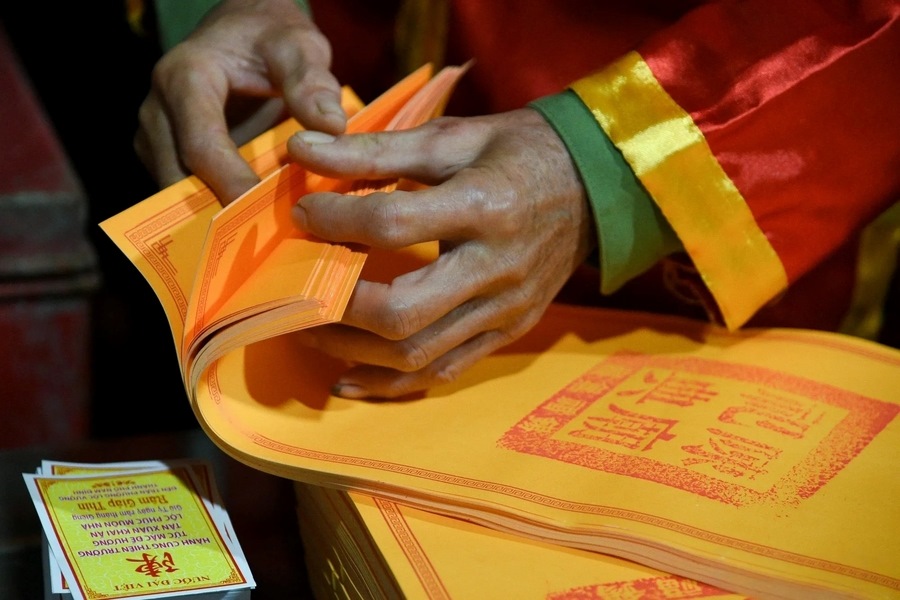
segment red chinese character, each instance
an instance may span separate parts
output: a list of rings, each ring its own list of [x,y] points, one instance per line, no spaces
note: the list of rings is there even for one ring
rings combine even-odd
[[[135,572],[154,577],[158,577],[162,571],[171,573],[178,570],[175,566],[174,560],[170,552],[164,552],[162,560],[158,560],[156,555],[151,555],[147,553],[143,553],[142,558],[138,559],[125,559],[131,562],[141,563],[135,568]]]

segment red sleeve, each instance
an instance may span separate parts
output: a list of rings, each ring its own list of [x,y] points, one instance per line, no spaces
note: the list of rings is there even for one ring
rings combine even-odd
[[[749,0],[710,2],[653,35],[628,56],[572,85],[622,152],[677,233],[718,305],[726,324],[735,328],[817,265],[900,197],[900,21],[900,0],[791,0]]]

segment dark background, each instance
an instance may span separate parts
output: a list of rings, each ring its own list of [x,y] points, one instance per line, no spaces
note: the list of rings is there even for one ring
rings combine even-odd
[[[251,596],[260,600],[313,598],[304,564],[304,551],[296,520],[296,503],[291,481],[268,475],[224,455],[198,427],[181,381],[171,332],[162,307],[148,283],[97,224],[159,191],[138,160],[132,148],[139,106],[149,90],[150,72],[160,54],[151,19],[145,36],[134,33],[125,18],[125,0],[88,0],[37,2],[14,2],[0,1],[0,27],[5,33],[82,186],[88,209],[84,232],[96,252],[101,283],[90,295],[90,440],[75,442],[48,439],[38,445],[3,450],[0,462],[0,577],[0,598],[12,600],[43,599],[40,524],[20,474],[33,471],[43,458],[89,462],[99,462],[194,457],[209,460],[257,584]],[[29,423],[6,423],[2,426],[29,427]],[[0,140],[15,151],[16,140]]]
[[[131,142],[137,127],[137,110],[148,90],[152,66],[160,55],[151,18],[145,37],[133,32],[126,21],[124,0],[92,0],[71,2],[0,2],[0,21],[84,189],[89,209],[85,232],[97,253],[101,284],[92,295],[91,437],[105,438],[160,431],[186,430],[197,427],[181,382],[171,332],[158,299],[138,271],[99,228],[99,223],[158,191],[134,153]]]

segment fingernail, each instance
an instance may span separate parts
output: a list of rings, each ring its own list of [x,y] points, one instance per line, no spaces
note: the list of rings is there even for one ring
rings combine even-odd
[[[320,113],[324,115],[339,117],[343,119],[346,117],[343,109],[339,103],[330,98],[317,102],[317,107]]]
[[[339,382],[332,386],[331,391],[332,395],[350,399],[363,399],[369,396],[366,389],[360,386],[355,384]]]
[[[295,137],[302,142],[311,145],[331,143],[336,139],[335,136],[320,131],[308,130],[296,132]]]
[[[291,209],[291,219],[294,226],[303,231],[307,230],[307,221],[305,208],[299,204],[301,197]],[[302,339],[304,344],[307,340],[305,339],[314,337],[312,334],[306,333]]]

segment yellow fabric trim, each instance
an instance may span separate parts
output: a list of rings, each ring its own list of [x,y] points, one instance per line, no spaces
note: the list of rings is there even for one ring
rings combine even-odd
[[[856,282],[850,308],[840,328],[841,332],[873,340],[877,340],[881,331],[884,319],[885,303],[892,278],[897,267],[897,257],[900,250],[900,201],[898,201],[865,229],[861,237],[857,261]]]
[[[404,76],[427,63],[431,63],[437,71],[444,66],[449,9],[449,0],[403,0],[396,20],[395,35],[395,50],[398,60],[399,75]]]
[[[738,329],[758,310],[787,287],[787,276],[780,259],[757,224],[740,192],[722,169],[705,140],[704,135],[689,116],[664,90],[640,55],[633,51],[605,69],[573,83],[570,87],[590,109],[611,140],[620,150],[677,234],[719,307],[726,326],[730,329]]]
[[[143,37],[146,33],[144,26],[144,20],[146,9],[144,0],[125,0],[125,4],[126,18],[130,28],[134,34]]]

